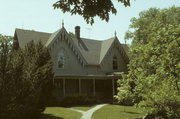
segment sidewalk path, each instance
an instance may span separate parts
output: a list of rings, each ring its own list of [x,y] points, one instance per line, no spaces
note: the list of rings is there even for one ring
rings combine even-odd
[[[84,113],[86,112],[84,111],[72,108],[69,108],[70,110],[79,112],[83,114]]]
[[[99,105],[98,105],[95,107],[87,111],[84,111],[76,109],[70,108],[70,110],[76,111],[82,113],[82,115],[81,119],[91,119],[93,113],[97,110],[101,108],[106,105],[108,104],[101,104]]]

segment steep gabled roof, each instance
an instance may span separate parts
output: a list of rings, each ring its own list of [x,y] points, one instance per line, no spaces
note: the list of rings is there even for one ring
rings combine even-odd
[[[121,45],[123,48],[127,56],[128,56],[128,51],[129,47],[125,44],[121,44]]]
[[[35,41],[33,42],[37,42],[40,41],[44,44],[46,43],[49,38],[51,34],[49,33],[39,32],[31,30],[16,29],[15,31],[15,35],[17,36],[19,44],[20,47],[22,48],[29,42],[33,40]]]
[[[53,41],[53,39],[54,41],[57,36],[58,38],[58,34],[60,34],[62,32],[66,32],[65,28],[63,26],[62,28],[51,34],[51,35],[45,45],[45,46],[49,46]]]
[[[52,33],[46,33],[29,30],[16,29],[15,31],[15,35],[17,36],[19,44],[20,47],[24,47],[29,41],[34,40],[35,42],[42,41],[43,44],[47,47],[56,40],[60,33],[62,35],[63,31],[71,39],[73,47],[77,49],[77,52],[81,53],[79,55],[83,57],[83,60],[85,60],[88,66],[89,65],[100,65],[116,38],[117,37],[113,37],[106,40],[98,40],[83,38],[77,39],[75,35],[67,32],[64,27],[62,28],[51,34]],[[123,53],[123,55],[127,55],[128,53],[128,46],[125,44],[121,44],[119,43],[123,51],[120,53]]]
[[[115,37],[108,39],[103,41],[101,45],[101,49],[100,56],[99,65],[101,63],[105,56],[112,44],[115,39]]]
[[[51,44],[49,43],[53,43],[52,42],[60,31],[61,30],[57,30],[57,31],[51,34],[49,38],[45,44],[45,46],[49,46]]]

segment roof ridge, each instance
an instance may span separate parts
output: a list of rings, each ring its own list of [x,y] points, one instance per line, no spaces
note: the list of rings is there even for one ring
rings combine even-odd
[[[18,30],[31,32],[42,33],[49,34],[53,34],[51,33],[38,31],[27,29],[15,28],[15,31]]]
[[[20,47],[22,48],[29,42],[33,40],[36,42],[41,40],[44,45],[46,43],[48,39],[51,34],[49,33],[39,32],[31,30],[28,30],[16,28],[15,30],[15,34],[13,35],[17,35],[18,42]]]
[[[89,40],[93,41],[97,41],[102,42],[104,40],[99,40],[88,38],[80,37],[80,39]],[[70,35],[74,37],[76,37],[75,34],[67,33]]]
[[[97,41],[102,42],[104,40],[98,40],[94,39],[86,38],[81,37],[81,39],[89,40],[93,41]]]
[[[105,40],[102,41],[105,41],[115,39],[117,37],[111,37]]]

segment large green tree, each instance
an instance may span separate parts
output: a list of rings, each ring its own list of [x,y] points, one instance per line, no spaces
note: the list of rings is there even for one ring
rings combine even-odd
[[[118,93],[116,97],[121,103],[138,104],[145,107],[148,111],[149,114],[159,115],[165,118],[174,119],[180,118],[179,112],[178,112],[180,97],[180,57],[180,21],[180,7],[170,7],[172,8],[165,9],[159,10],[161,9],[152,8],[139,14],[139,18],[133,18],[131,21],[130,30],[126,34],[126,39],[131,39],[133,40],[132,44],[130,48],[130,56],[129,71],[127,75],[124,75],[123,79],[118,82],[120,86],[118,89]]]
[[[11,67],[10,64],[10,53],[12,50],[10,41],[12,41],[12,37],[6,36],[4,36],[0,34],[0,118],[4,117],[5,113],[9,112],[8,111],[8,104],[12,103],[11,102],[12,97],[10,97],[14,95],[12,91],[9,87],[11,87],[11,83],[9,77],[10,67]]]
[[[31,42],[26,45],[24,49],[14,50],[12,48],[12,39],[11,37],[3,36],[1,34],[0,43],[0,118],[7,119],[14,119],[27,118],[27,119],[38,115],[44,109],[46,102],[44,101],[49,99],[51,91],[50,93],[50,86],[53,76],[51,69],[52,71],[52,64],[49,52],[48,51],[41,43],[35,44]]]
[[[71,15],[76,14],[80,15],[81,16],[85,19],[87,23],[93,24],[94,22],[94,17],[98,16],[101,19],[107,21],[109,21],[109,14],[116,14],[117,12],[116,7],[115,9],[114,4],[112,0],[59,0],[52,6],[56,9],[61,9],[64,13],[67,12],[71,13]],[[125,6],[130,6],[130,0],[117,0],[117,2],[121,2]]]

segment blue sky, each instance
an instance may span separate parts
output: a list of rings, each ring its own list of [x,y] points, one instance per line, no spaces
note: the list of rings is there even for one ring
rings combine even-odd
[[[92,26],[87,24],[81,16],[76,15],[72,16],[68,13],[64,14],[59,10],[55,9],[55,11],[52,6],[57,0],[0,0],[0,34],[13,36],[14,34],[15,28],[21,28],[25,29],[38,31],[52,33],[61,28],[61,24],[63,19],[64,21],[65,27],[67,31],[74,32],[74,27],[78,24],[81,28],[81,36],[87,38],[95,39],[100,40],[104,40],[114,36],[114,32],[116,31],[119,39],[121,43],[124,43],[124,35],[126,31],[127,31],[130,24],[130,19],[133,17],[138,17],[139,12],[146,10],[149,8],[153,7],[162,8],[166,8],[170,7],[174,5],[176,6],[180,6],[180,0],[131,0],[131,7],[125,7],[120,3],[115,2],[115,6],[116,6],[118,11],[117,15],[111,15],[108,23],[104,21],[102,21],[98,18],[95,18],[95,22]],[[130,41],[127,42],[130,43]],[[112,0],[115,1],[117,0]]]

